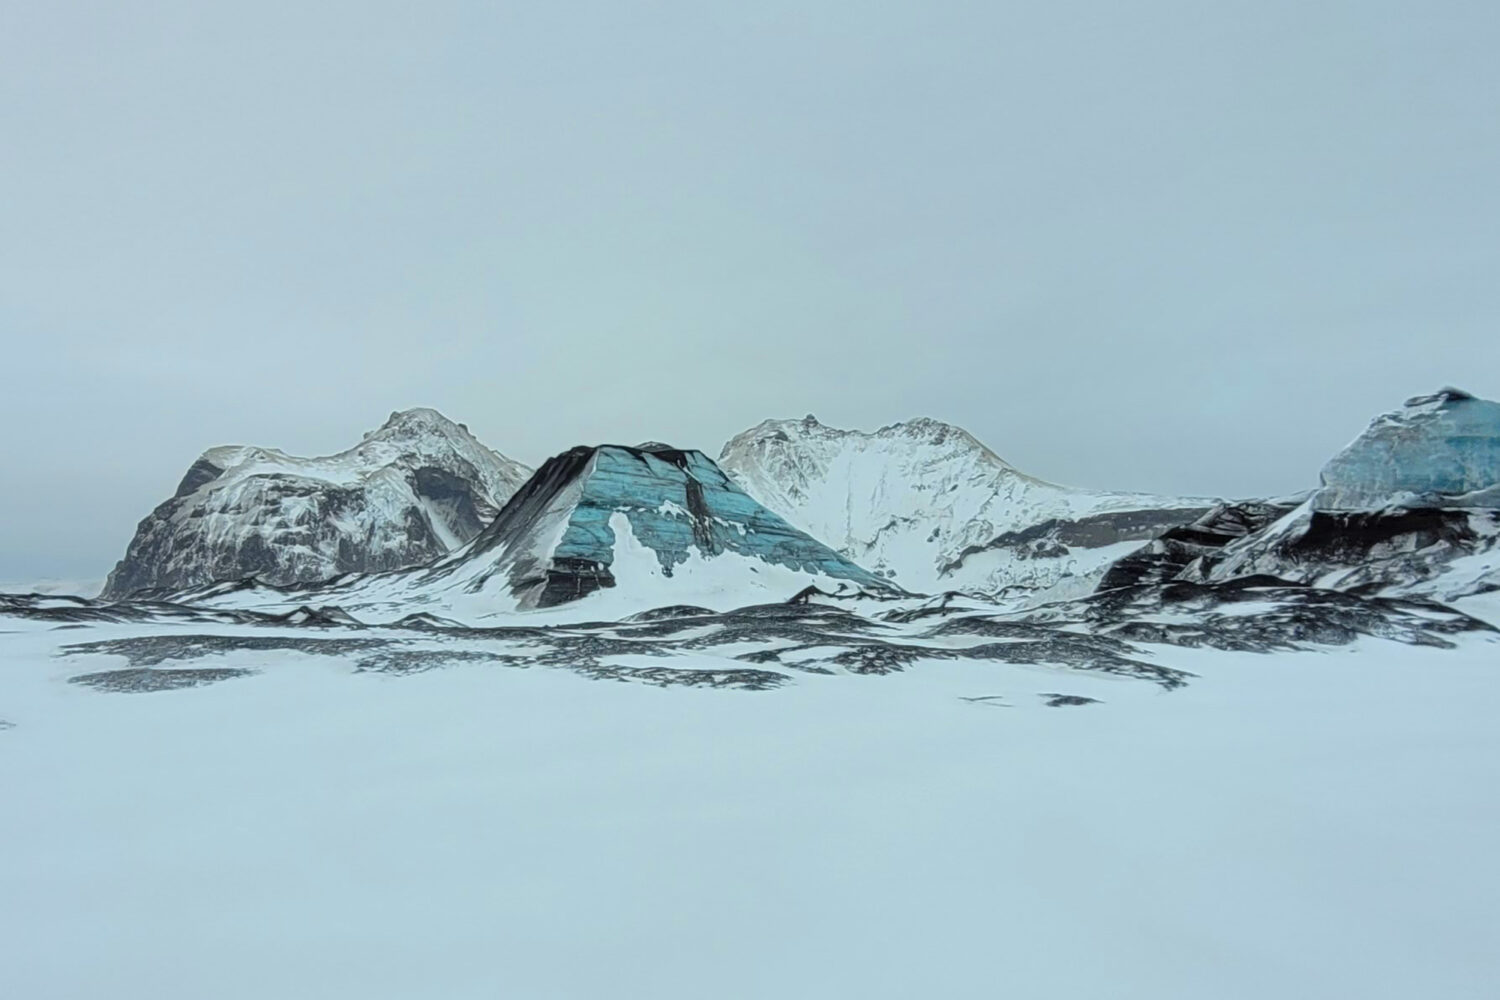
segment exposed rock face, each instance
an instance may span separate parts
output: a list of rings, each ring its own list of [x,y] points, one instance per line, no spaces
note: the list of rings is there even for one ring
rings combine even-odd
[[[1299,504],[1238,505],[1216,510],[1199,521],[1168,533],[1152,546],[1117,563],[1104,578],[1103,589],[1159,579],[1223,584],[1258,576],[1323,588],[1392,596],[1420,596],[1449,600],[1500,588],[1500,405],[1449,388],[1433,395],[1412,399],[1401,409],[1378,417],[1359,438],[1328,462],[1321,475],[1321,487]]]
[[[757,503],[701,453],[652,444],[642,448],[608,446],[575,448],[546,462],[467,549],[421,576],[424,589],[461,578],[468,593],[490,589],[492,580],[503,579],[503,588],[522,608],[555,606],[622,583],[650,592],[689,594],[699,587],[749,586],[752,575],[774,568],[791,573],[800,585],[828,579],[880,592],[899,593],[900,589],[848,560]]]
[[[719,462],[754,498],[852,559],[916,592],[963,590],[996,594],[1010,589],[1040,591],[1075,579],[1086,593],[1106,566],[1127,548],[1204,512],[1215,501],[1069,489],[1022,474],[960,428],[925,418],[894,424],[870,433],[830,428],[810,416],[800,420],[766,421],[727,442]]]
[[[1411,645],[1447,648],[1466,633],[1497,637],[1497,629],[1464,613],[1424,600],[1364,596],[1333,590],[1291,585],[1266,577],[1246,577],[1214,586],[1181,581],[1159,585],[1121,586],[1076,600],[1060,602],[1013,616],[1028,623],[1127,642],[1267,653],[1349,644],[1363,638],[1377,638]]]
[[[1103,591],[1129,586],[1166,583],[1175,579],[1195,561],[1215,558],[1225,546],[1264,528],[1296,508],[1299,502],[1268,500],[1218,505],[1195,520],[1170,528],[1153,541],[1120,559],[1109,568],[1099,583],[1098,590]]]
[[[211,449],[191,465],[174,495],[142,521],[123,558],[110,575],[102,596],[117,599],[145,590],[183,588],[251,576],[278,586],[322,580],[353,571],[376,572],[429,563],[474,538],[528,476],[531,470],[482,445],[463,427],[426,408],[398,412],[351,450],[321,458],[299,458],[271,449],[235,445]]]
[[[1223,583],[1247,577],[1265,576],[1325,588],[1391,596],[1412,595],[1448,600],[1500,588],[1500,510],[1395,507],[1366,511],[1318,511],[1311,500],[1270,525],[1188,565],[1178,578],[1208,583]]]

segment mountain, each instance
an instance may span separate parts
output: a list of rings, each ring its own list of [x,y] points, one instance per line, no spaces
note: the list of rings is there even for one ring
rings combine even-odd
[[[273,449],[245,446],[219,446],[204,453],[188,470],[174,494],[140,523],[125,555],[108,578],[102,596],[116,599],[145,590],[171,590],[251,577],[276,586],[327,579],[351,571],[376,572],[432,562],[475,537],[530,474],[530,469],[481,444],[465,428],[434,410],[421,408],[398,412],[351,449],[327,457],[301,458]]]
[[[1500,405],[1451,388],[1409,400],[1399,409],[1377,417],[1360,436],[1325,465],[1318,490],[1295,500],[1223,507],[1165,536],[1111,568],[1101,587],[1121,586],[1145,579],[1220,584],[1258,577],[1373,595],[1426,597],[1449,601],[1500,589]]]
[[[232,607],[289,607],[332,604],[362,616],[398,617],[422,611],[469,620],[571,604],[587,597],[588,614],[617,616],[665,606],[700,604],[729,609],[758,601],[784,601],[807,589],[879,596],[905,596],[901,588],[859,566],[793,526],[746,494],[707,456],[654,443],[642,446],[579,446],[548,460],[514,495],[492,522],[468,544],[427,567],[337,581],[326,587],[285,591],[256,585],[183,593],[176,599]]]
[[[926,418],[891,425],[870,433],[827,427],[810,415],[801,420],[769,420],[736,436],[725,445],[719,463],[744,489],[767,507],[857,562],[911,590],[931,593],[950,590],[996,593],[1072,589],[1086,593],[1110,562],[1162,531],[1204,513],[1215,501],[1069,489],[1023,474],[960,428]]]
[[[664,581],[675,577],[724,576],[726,581],[776,568],[809,578],[803,585],[837,580],[893,594],[900,590],[846,559],[754,501],[702,453],[653,444],[637,448],[619,446],[577,447],[548,461],[464,553],[434,573],[457,573],[473,578],[472,568],[479,564],[480,579],[504,572],[507,587],[523,607],[547,607],[584,597],[598,589],[624,583],[639,589],[648,579]]]

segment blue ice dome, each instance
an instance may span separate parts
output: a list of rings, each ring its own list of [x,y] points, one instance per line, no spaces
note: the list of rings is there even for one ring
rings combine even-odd
[[[1459,389],[1445,388],[1437,393],[1408,400],[1403,408],[1377,417],[1363,434],[1326,464],[1321,474],[1321,488],[1314,498],[1314,507],[1322,511],[1371,510],[1389,507],[1500,507],[1500,403],[1481,399]]]

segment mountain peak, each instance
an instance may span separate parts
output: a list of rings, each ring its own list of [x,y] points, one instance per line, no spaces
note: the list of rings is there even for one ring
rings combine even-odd
[[[482,444],[465,429],[429,407],[396,412],[354,447],[325,457],[299,457],[274,449],[243,445],[211,447],[187,470],[174,495],[144,519],[106,585],[105,597],[122,597],[142,589],[179,588],[253,576],[278,585],[322,580],[349,571],[381,571],[425,563],[446,554],[476,536],[531,472]]]
[[[438,410],[430,407],[415,407],[393,412],[380,427],[364,434],[364,440],[379,437],[431,433],[453,434],[457,432],[466,435],[470,434],[466,425],[451,420]]]
[[[963,428],[929,417],[918,417],[869,432],[834,428],[807,420],[768,420],[734,437],[724,447],[719,463],[745,490],[769,508],[849,558],[914,590],[929,592],[963,588],[991,590],[1010,585],[1049,586],[1059,577],[1084,571],[1105,558],[1097,552],[1119,542],[1148,537],[1183,511],[1198,512],[1208,506],[1200,501],[1069,489],[1020,473]]]

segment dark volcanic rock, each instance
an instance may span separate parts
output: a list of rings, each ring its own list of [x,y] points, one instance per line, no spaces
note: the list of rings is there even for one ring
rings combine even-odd
[[[1080,706],[1100,703],[1098,699],[1084,696],[1049,693],[1045,693],[1039,696],[1045,700],[1046,707],[1063,707]]]
[[[291,636],[250,636],[230,634],[166,635],[131,636],[130,637],[72,644],[63,647],[63,655],[108,654],[124,656],[133,668],[149,668],[165,662],[193,660],[212,655],[240,651],[267,652],[295,652],[335,656],[385,648],[389,640],[370,638],[349,639]]]
[[[61,627],[108,623],[141,623],[166,624],[173,623],[271,625],[290,625],[331,628],[358,628],[363,626],[354,617],[336,607],[302,608],[282,614],[233,609],[222,609],[161,600],[136,599],[117,601],[43,595],[0,594],[0,615],[54,623]]]
[[[1100,591],[1149,583],[1163,583],[1176,577],[1197,560],[1214,555],[1225,546],[1262,529],[1297,508],[1297,501],[1249,501],[1217,505],[1191,522],[1179,524],[1163,532],[1150,544],[1113,563],[1096,588]]]
[[[1109,512],[1086,516],[1073,520],[1050,519],[1021,530],[1000,534],[984,544],[966,547],[954,561],[942,567],[944,573],[954,572],[968,559],[982,552],[1002,550],[1020,559],[1053,558],[1066,555],[1072,548],[1100,548],[1126,541],[1146,541],[1205,513],[1204,507],[1176,507]]]
[[[203,686],[234,678],[252,675],[255,671],[243,669],[202,667],[191,669],[169,669],[131,668],[80,675],[69,678],[70,683],[91,687],[97,690],[118,693],[147,693]]]
[[[1025,613],[1025,621],[1126,641],[1266,653],[1349,644],[1364,636],[1416,646],[1451,647],[1456,637],[1468,634],[1500,635],[1500,630],[1443,605],[1427,601],[1375,598],[1333,590],[1291,585],[1274,578],[1256,576],[1213,586],[1188,582],[1120,587],[1100,592],[1082,600],[1051,605]]]
[[[1372,594],[1431,594],[1444,599],[1500,587],[1500,538],[1500,510],[1481,508],[1427,508],[1397,507],[1368,511],[1322,511],[1308,504],[1266,528],[1216,552],[1207,552],[1181,571],[1180,579],[1213,583],[1231,582],[1244,577],[1267,576],[1295,583]],[[1490,554],[1492,558],[1465,572],[1453,572],[1460,559]]]

